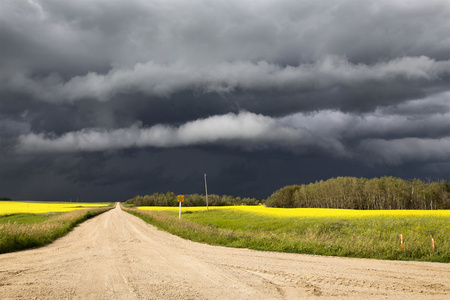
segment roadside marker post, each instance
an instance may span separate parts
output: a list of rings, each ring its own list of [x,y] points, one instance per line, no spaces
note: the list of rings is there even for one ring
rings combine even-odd
[[[179,219],[181,219],[181,205],[183,201],[184,203],[184,195],[178,195],[177,198],[177,200],[179,204]]]
[[[435,250],[435,246],[434,239],[435,238],[431,237],[432,249],[433,253]]]
[[[400,232],[401,246],[402,251],[404,247],[403,242],[403,236]]]

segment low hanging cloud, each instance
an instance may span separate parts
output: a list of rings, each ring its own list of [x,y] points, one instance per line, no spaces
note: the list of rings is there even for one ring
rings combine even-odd
[[[446,97],[450,97],[450,93],[444,93],[432,99],[427,98],[409,102],[404,104],[380,108],[371,113],[357,114],[349,113],[333,110],[323,110],[313,113],[297,113],[285,117],[279,118],[279,122],[284,126],[298,128],[303,128],[317,136],[333,138],[339,140],[356,141],[381,138],[386,140],[400,138],[414,138],[425,139],[430,138],[437,139],[450,136],[450,103]]]
[[[396,81],[408,81],[412,83],[422,81],[437,81],[446,76],[450,75],[450,60],[438,61],[425,56],[397,58],[387,62],[381,62],[373,65],[357,64],[350,63],[346,58],[337,56],[327,56],[314,63],[295,66],[281,66],[277,64],[271,64],[264,61],[256,62],[245,61],[229,62],[224,62],[213,65],[206,64],[192,65],[182,62],[163,65],[151,61],[144,64],[136,64],[132,69],[120,68],[114,68],[106,74],[91,72],[83,76],[76,76],[65,82],[56,72],[44,78],[32,78],[23,73],[17,73],[12,76],[2,76],[0,81],[6,89],[25,91],[39,99],[51,102],[71,102],[87,98],[108,101],[116,95],[139,92],[149,96],[168,97],[177,92],[190,91],[205,93],[232,93],[238,89],[249,92],[274,91],[285,93],[328,90],[336,86],[343,86],[350,87],[372,82],[377,82],[381,84],[390,84]]]
[[[430,163],[437,162],[450,162],[450,137],[444,137],[446,138],[434,139],[408,138],[389,140],[379,139],[363,140],[359,146],[361,152],[366,154],[366,158],[369,163],[393,165],[401,165],[408,162],[426,162]]]
[[[246,112],[242,112],[238,114],[227,114],[189,122],[179,127],[158,125],[148,128],[144,128],[138,124],[125,128],[113,130],[89,129],[73,132],[69,132],[59,137],[41,133],[23,135],[19,137],[18,152],[26,153],[35,152],[67,152],[90,151],[103,151],[111,149],[121,149],[135,147],[159,147],[164,148],[211,144],[225,144],[231,146],[236,146],[246,149],[263,148],[267,145],[280,145],[285,146],[300,145],[304,142],[309,143],[311,138],[309,133],[303,129],[279,126],[275,120],[268,117]]]
[[[130,127],[112,130],[100,129],[86,129],[66,133],[60,136],[42,133],[29,133],[20,136],[17,151],[21,153],[48,152],[69,152],[102,151],[113,149],[140,148],[146,147],[167,148],[206,145],[217,145],[251,151],[263,149],[280,149],[301,155],[319,150],[337,157],[358,159],[373,164],[397,165],[416,160],[421,161],[447,161],[450,156],[449,138],[450,118],[450,107],[448,102],[444,101],[446,93],[431,99],[426,98],[408,104],[380,109],[374,112],[363,114],[355,114],[329,110],[325,110],[307,114],[297,113],[285,117],[277,118],[246,112],[219,115],[188,122],[178,127],[160,124],[150,127],[143,127],[139,122]],[[411,118],[411,110],[421,110],[426,103],[430,109],[439,106],[440,112],[434,112],[427,116],[421,115]],[[395,112],[387,114],[390,109]],[[405,117],[404,112],[410,112]]]

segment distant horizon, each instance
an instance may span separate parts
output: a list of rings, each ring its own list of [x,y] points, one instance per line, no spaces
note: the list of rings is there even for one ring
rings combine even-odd
[[[2,200],[1,198],[8,198],[8,196],[0,196],[0,201],[6,201],[39,202],[53,202],[76,203],[78,202],[83,203],[96,203],[123,202],[133,198],[133,197],[140,196],[137,194],[129,197],[125,199],[113,201],[103,200],[84,200],[83,198],[79,198],[78,201],[73,199],[71,200],[56,199],[52,200],[38,199],[34,200],[26,199],[16,199],[12,198],[9,200]],[[369,178],[364,177],[344,176],[338,176],[323,180],[324,181],[340,177],[348,177],[369,179],[379,179],[383,177],[392,177],[401,179],[405,181],[420,180],[425,183],[432,182],[440,182],[442,181],[449,182],[444,179],[437,179],[433,180],[430,178],[416,178],[406,179],[398,177],[392,176],[384,176]],[[260,201],[268,198],[274,193],[280,189],[271,192],[267,197],[259,197],[245,196],[235,195],[223,193],[219,194],[211,192],[212,193],[208,192],[208,195],[228,196],[244,198],[252,198],[256,199]],[[165,191],[159,191],[143,194],[139,195],[141,196],[156,194],[165,194],[169,192],[175,193],[177,195],[191,195],[196,194],[200,195],[205,196],[205,191],[201,192],[191,193],[176,193],[170,190]],[[305,185],[313,184],[322,181],[317,179],[316,181],[307,183],[294,183],[290,185]],[[280,188],[290,186],[286,185]]]

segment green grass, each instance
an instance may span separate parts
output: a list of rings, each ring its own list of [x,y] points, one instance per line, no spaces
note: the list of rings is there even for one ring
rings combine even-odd
[[[14,223],[17,224],[28,224],[41,223],[60,214],[36,214],[18,213],[20,214],[16,214],[4,216],[0,216],[0,224]]]
[[[109,210],[114,207],[112,206],[99,208],[79,209],[63,213],[29,214],[17,214],[5,216],[0,216],[0,254],[38,247],[48,244],[67,233],[80,223],[86,220]]]
[[[180,221],[176,210],[166,211],[126,210],[140,217],[146,221],[164,230],[181,237],[204,243],[261,250],[337,256],[400,260],[417,260],[441,262],[450,262],[450,218],[445,214],[425,215],[378,215],[362,217],[289,217],[281,217],[265,215],[238,209],[214,209],[199,211],[185,208]],[[404,235],[404,250],[400,244],[400,232]],[[431,236],[435,241],[435,251],[431,246]]]

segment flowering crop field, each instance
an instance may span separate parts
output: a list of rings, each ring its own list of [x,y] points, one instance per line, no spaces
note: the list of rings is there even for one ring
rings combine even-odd
[[[39,214],[53,212],[65,212],[80,209],[86,208],[101,207],[105,207],[109,205],[109,203],[80,203],[58,202],[32,202],[4,201],[0,201],[0,216],[22,213],[28,213]]]
[[[339,209],[313,208],[275,208],[259,205],[257,206],[212,206],[208,208],[211,210],[228,210],[251,213],[263,216],[274,217],[315,217],[338,218],[354,218],[375,217],[379,217],[383,216],[388,217],[412,217],[423,216],[450,217],[450,210],[361,210]],[[180,207],[147,206],[139,207],[139,209],[161,211],[178,211]],[[191,212],[205,211],[206,207],[182,207],[182,211],[193,211]]]
[[[368,258],[450,262],[450,210],[361,210],[302,208],[270,208],[261,206],[234,206],[210,207],[208,212],[205,207],[182,207],[181,220],[175,221],[178,217],[178,207],[140,207],[132,212],[150,223],[179,236],[201,242],[219,245],[274,251]]]

